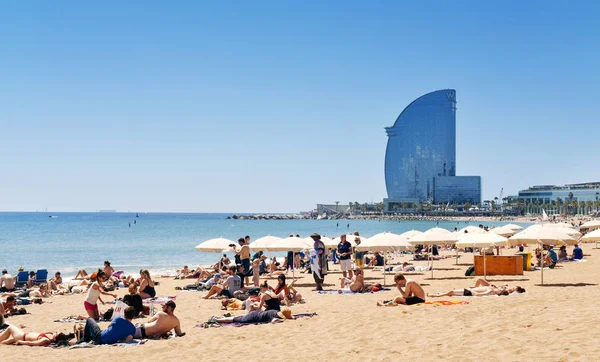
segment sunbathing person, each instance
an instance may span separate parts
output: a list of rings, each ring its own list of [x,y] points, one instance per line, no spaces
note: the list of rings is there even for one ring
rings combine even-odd
[[[286,276],[282,274],[277,277],[277,287],[274,289],[272,289],[279,299],[281,301],[288,306],[292,303],[299,302],[302,300],[302,297],[293,286],[295,280],[288,286],[286,283]]]
[[[364,276],[362,270],[358,268],[354,270],[354,275],[351,279],[345,278],[341,278],[341,289],[337,292],[349,291],[357,293],[363,292],[364,288]]]
[[[394,281],[396,282],[398,290],[400,291],[401,295],[390,301],[385,301],[377,302],[377,306],[395,306],[399,304],[411,305],[416,304],[425,303],[425,293],[423,289],[417,282],[412,280],[407,280],[401,273],[395,274]],[[402,289],[404,286],[405,290]]]
[[[217,284],[212,286],[207,295],[202,298],[207,299],[215,295],[222,295],[230,298],[234,297],[234,293],[241,288],[241,278],[235,274],[237,270],[236,266],[231,266],[227,271],[229,276],[226,279],[223,284]]]
[[[221,305],[222,303],[221,309],[229,311],[234,310],[243,310],[245,309],[245,305],[244,301],[242,301],[236,298],[229,298],[221,300]]]
[[[40,333],[34,332],[25,332],[21,329],[9,324],[7,329],[0,333],[0,344],[5,345],[9,345],[13,344],[17,345],[34,346],[46,346],[52,343],[64,341],[74,338],[74,335],[65,335],[64,333],[52,332],[44,332]]]
[[[159,312],[144,324],[141,324],[136,327],[134,338],[139,338],[158,337],[166,334],[173,330],[174,330],[177,336],[183,336],[186,334],[181,331],[180,320],[173,314],[176,307],[175,301],[169,300],[162,307],[162,312]]]
[[[0,299],[0,315],[6,317],[8,317],[12,312],[13,311],[16,304],[16,299],[14,295],[9,295],[6,300],[6,302],[2,302]]]
[[[148,270],[144,269],[141,272],[142,281],[141,279],[139,290],[140,290],[139,295],[144,299],[149,298],[153,298],[156,296],[155,285],[152,279]]]
[[[281,304],[280,300],[275,292],[271,290],[266,280],[260,286],[260,302],[257,309],[261,309],[265,306],[265,310],[274,310],[279,311],[281,308]]]
[[[375,266],[384,266],[384,258],[380,253],[379,251],[375,251],[375,252],[372,259],[370,259],[366,267],[369,268],[371,268]]]
[[[36,281],[36,274],[34,271],[30,271],[28,280],[27,285],[28,288],[32,288],[35,285]]]
[[[479,278],[473,287],[460,289],[454,289],[446,293],[442,293],[428,294],[429,297],[457,296],[476,296],[499,295],[508,295],[514,292],[520,293],[524,293],[525,289],[519,286],[511,287],[507,285],[499,287],[490,283],[486,280],[482,278]]]
[[[48,281],[49,286],[51,290],[59,290],[60,283],[61,285],[63,281],[61,275],[61,273],[57,271],[55,274],[55,276]]]
[[[115,271],[114,269],[109,261],[104,261],[104,266],[103,270],[107,277],[107,280],[111,280],[113,276],[114,273],[115,275]]]
[[[227,317],[215,318],[214,321],[220,323],[241,323],[246,324],[265,323],[269,323],[285,319],[293,319],[292,313],[290,309],[285,306],[281,311],[273,310],[269,310],[265,311],[259,310],[250,311],[250,312],[242,316],[232,317]]]
[[[7,269],[3,269],[2,274],[0,278],[0,292],[9,292],[14,291],[15,287],[15,277],[8,273]]]
[[[74,280],[88,280],[91,278],[85,270],[79,270],[76,275],[73,279]]]

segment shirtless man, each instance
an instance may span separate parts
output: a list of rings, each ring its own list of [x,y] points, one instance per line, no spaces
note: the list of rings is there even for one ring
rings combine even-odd
[[[416,304],[425,303],[425,293],[422,287],[415,281],[406,279],[403,274],[399,273],[395,275],[394,280],[396,282],[398,290],[400,291],[401,295],[390,301],[383,301],[377,302],[377,306],[395,306],[399,304],[411,305]],[[404,286],[405,290],[402,290]]]
[[[337,291],[341,293],[344,289],[348,289],[353,292],[357,293],[363,291],[364,287],[364,276],[361,269],[357,268],[354,272],[354,276],[350,279],[345,278],[341,278],[341,286],[342,290]]]
[[[0,278],[0,292],[9,292],[14,291],[15,287],[15,277],[8,273],[9,272],[5,269],[2,270],[2,275]]]
[[[16,300],[14,296],[8,296],[5,303],[0,300],[0,315],[6,317],[11,314],[16,304]]]
[[[175,302],[169,299],[163,306],[163,311],[158,313],[147,322],[147,323],[136,326],[136,332],[134,336],[136,339],[161,336],[169,332],[174,329],[177,336],[181,337],[185,335],[181,330],[179,319],[173,313],[176,306]]]

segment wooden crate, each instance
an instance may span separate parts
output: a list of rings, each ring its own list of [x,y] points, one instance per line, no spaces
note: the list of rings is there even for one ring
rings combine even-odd
[[[486,256],[486,275],[523,275],[523,257],[519,255],[517,256]],[[475,256],[474,262],[475,270],[475,275],[481,276],[484,275],[484,260],[483,256]]]

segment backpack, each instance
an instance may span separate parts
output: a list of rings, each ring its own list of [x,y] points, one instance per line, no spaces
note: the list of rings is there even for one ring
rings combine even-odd
[[[475,267],[473,266],[471,266],[466,270],[465,275],[466,276],[474,276],[475,274]]]

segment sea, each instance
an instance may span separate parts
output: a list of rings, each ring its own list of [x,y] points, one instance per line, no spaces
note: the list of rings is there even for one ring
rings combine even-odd
[[[105,260],[110,261],[114,269],[133,274],[148,268],[153,274],[171,275],[184,266],[209,265],[219,260],[221,253],[196,252],[195,246],[209,239],[223,237],[234,241],[247,235],[253,240],[268,235],[284,237],[294,233],[306,237],[315,232],[332,238],[341,234],[359,231],[361,236],[369,237],[382,232],[402,233],[413,229],[423,231],[436,226],[450,230],[482,223],[487,226],[506,224],[498,222],[463,221],[363,220],[251,220],[227,219],[233,214],[201,213],[87,213],[5,212],[0,214],[0,268],[5,268],[14,276],[20,266],[28,270],[46,269],[52,274],[59,270],[65,278],[73,277],[79,269],[85,269],[88,273],[103,266]]]

